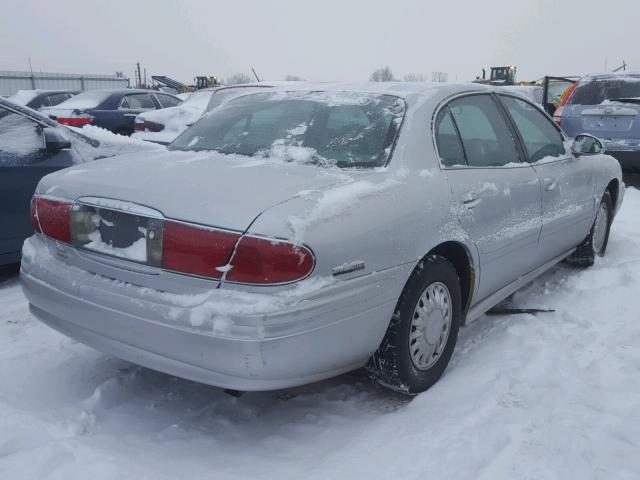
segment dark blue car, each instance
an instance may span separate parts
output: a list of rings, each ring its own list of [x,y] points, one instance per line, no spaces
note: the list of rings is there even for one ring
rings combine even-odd
[[[78,127],[90,124],[107,129],[115,133],[127,136],[133,134],[135,117],[142,112],[176,106],[181,103],[181,99],[169,94],[155,91],[131,89],[94,90],[81,93],[54,107],[41,109],[45,115],[63,125]]]
[[[133,142],[124,144],[119,138],[112,142],[107,138],[96,139],[78,133],[59,124],[36,111],[0,98],[0,266],[15,263],[20,260],[22,245],[25,239],[33,234],[29,211],[30,201],[37,184],[43,176],[75,164],[142,150],[153,152],[164,148],[152,143]],[[46,192],[55,196],[56,192]]]

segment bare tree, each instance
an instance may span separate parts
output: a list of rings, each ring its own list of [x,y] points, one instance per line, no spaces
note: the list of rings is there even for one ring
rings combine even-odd
[[[287,81],[302,81],[304,80],[300,77],[296,75],[293,75],[287,74],[284,80]]]
[[[237,73],[225,79],[224,85],[233,85],[249,83],[253,83],[253,78],[245,73]]]
[[[406,82],[425,82],[428,80],[427,79],[426,75],[419,73],[409,73],[402,78]]]
[[[376,82],[389,82],[395,80],[392,72],[389,66],[385,66],[384,68],[381,68],[373,72],[370,77],[370,80]]]
[[[433,73],[432,71],[432,82],[440,82],[440,83],[449,81],[448,80],[448,74],[445,72],[434,71]]]

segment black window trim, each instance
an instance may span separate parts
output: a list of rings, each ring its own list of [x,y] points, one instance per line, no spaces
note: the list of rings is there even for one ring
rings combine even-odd
[[[499,169],[508,169],[529,167],[532,165],[526,159],[528,158],[525,153],[524,146],[518,132],[514,128],[511,118],[505,115],[505,108],[496,97],[496,93],[492,91],[478,91],[476,90],[456,93],[442,100],[436,108],[432,117],[431,126],[431,132],[432,140],[437,158],[437,162],[441,170],[483,169],[488,169],[492,170]],[[478,95],[488,95],[496,105],[496,107],[502,116],[508,129],[513,136],[518,154],[517,165],[512,164],[496,166],[479,166],[469,165],[465,150],[463,145],[463,151],[465,155],[465,165],[461,165],[449,166],[443,165],[438,148],[436,136],[436,122],[441,109],[448,108],[450,103],[460,98]],[[452,121],[457,132],[460,144],[463,144],[456,122],[451,114]],[[516,95],[510,95],[520,99],[522,98]]]
[[[499,93],[494,93],[499,104],[511,127],[516,136],[518,144],[526,164],[531,165],[536,165],[537,162],[530,162],[525,143],[516,124],[506,106],[501,101],[500,97],[511,97],[529,104],[530,105],[539,110],[560,134],[563,144],[568,140],[561,128],[557,126],[545,111],[536,104],[521,96],[505,92],[501,92]],[[544,163],[553,163],[570,160],[574,159],[573,155],[566,154],[566,147],[565,149],[565,155],[558,156],[556,160],[548,161]]]

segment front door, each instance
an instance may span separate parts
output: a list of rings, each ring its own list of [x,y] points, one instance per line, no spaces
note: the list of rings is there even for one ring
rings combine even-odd
[[[513,134],[495,99],[489,94],[474,94],[456,98],[441,110],[436,121],[436,137],[439,155],[448,179],[460,224],[475,246],[479,255],[479,282],[476,298],[481,300],[535,268],[538,255],[538,242],[541,226],[541,207],[539,178],[532,167],[523,161]]]
[[[540,178],[542,190],[542,229],[540,241],[542,260],[547,261],[565,253],[582,242],[588,234],[593,220],[595,204],[593,195],[594,185],[593,172],[588,162],[582,162],[572,154],[564,144],[564,138],[553,122],[534,105],[522,99],[506,95],[499,95],[501,102],[505,106],[521,137],[529,161]]]

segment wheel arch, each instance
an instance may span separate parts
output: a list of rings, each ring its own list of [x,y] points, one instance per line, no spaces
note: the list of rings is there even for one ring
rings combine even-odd
[[[434,247],[421,259],[424,260],[430,256],[435,255],[443,257],[453,265],[458,275],[461,290],[463,315],[465,315],[469,309],[477,279],[477,273],[471,253],[465,244],[455,241],[446,241]]]
[[[613,212],[616,212],[618,206],[619,192],[619,182],[617,178],[615,178],[610,181],[605,190],[605,191],[609,191],[610,195],[611,195],[612,205]]]

